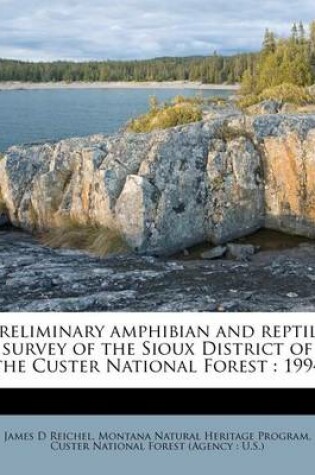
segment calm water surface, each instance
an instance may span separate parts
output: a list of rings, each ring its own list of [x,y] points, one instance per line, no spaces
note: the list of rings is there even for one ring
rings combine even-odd
[[[167,100],[177,95],[193,96],[201,94],[206,97],[213,96],[228,97],[232,91],[220,90],[202,90],[150,89],[118,89],[112,90],[100,89],[60,90],[28,90],[0,91],[0,151],[5,151],[10,145],[31,143],[48,140],[56,140],[69,137],[82,136],[98,133],[110,134],[116,131],[128,120],[148,110],[148,101],[150,96],[155,95],[162,101]]]

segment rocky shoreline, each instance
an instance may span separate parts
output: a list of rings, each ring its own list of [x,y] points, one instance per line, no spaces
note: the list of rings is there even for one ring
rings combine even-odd
[[[291,249],[259,252],[246,261],[231,259],[203,260],[199,259],[185,260],[181,258],[157,258],[130,254],[102,259],[74,250],[56,250],[41,246],[37,241],[28,234],[7,229],[0,232],[0,308],[2,312],[79,311],[125,311],[129,312],[138,311],[177,312],[181,311],[236,312],[282,312],[315,311],[314,283],[315,279],[315,243],[305,242]]]
[[[315,311],[314,285],[315,279],[315,209],[315,114],[285,114],[271,104],[263,104],[263,114],[245,115],[232,103],[214,104],[204,111],[204,121],[146,134],[122,132],[110,137],[102,136],[64,140],[58,143],[13,147],[0,159],[0,311],[230,311],[234,312],[283,311]],[[101,258],[76,250],[52,249],[42,245],[31,235],[56,226],[56,217],[75,219],[81,226],[94,225],[118,230],[128,243],[131,252]],[[242,244],[238,240],[264,228],[303,237],[292,245],[275,248],[261,248],[255,244]],[[211,243],[197,255],[191,247],[206,242]]]

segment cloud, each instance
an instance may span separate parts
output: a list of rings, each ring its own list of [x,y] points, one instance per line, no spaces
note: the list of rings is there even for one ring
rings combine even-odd
[[[74,60],[147,58],[159,56],[209,54],[215,50],[221,53],[232,53],[242,51],[253,51],[259,48],[265,28],[269,27],[280,35],[289,33],[292,22],[301,20],[308,24],[313,18],[313,0],[267,0],[259,2],[252,0],[123,0],[116,2],[110,0],[4,0],[0,0],[0,57],[37,60],[70,59]]]

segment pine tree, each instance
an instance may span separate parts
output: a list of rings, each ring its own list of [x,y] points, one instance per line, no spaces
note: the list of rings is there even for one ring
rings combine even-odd
[[[300,21],[298,29],[298,41],[302,44],[306,43],[305,42],[305,38],[306,34],[304,26],[302,21]]]
[[[298,29],[296,23],[294,23],[292,27],[291,34],[291,38],[294,43],[297,43],[298,41]]]
[[[310,29],[309,42],[309,48],[310,60],[311,68],[313,79],[314,82],[315,78],[315,21],[313,21],[310,25],[309,31]]]
[[[310,45],[311,53],[314,53],[315,55],[315,21],[313,21],[310,25]]]
[[[272,32],[268,29],[266,29],[263,44],[263,52],[267,54],[272,53],[275,51],[276,47],[276,41],[274,33]]]
[[[294,23],[290,38],[276,40],[273,34],[266,29],[262,51],[254,68],[248,68],[245,72],[242,79],[242,94],[259,94],[265,89],[270,88],[284,84],[290,84],[303,87],[313,83],[315,79],[315,21],[310,26],[310,35],[307,36],[302,21],[298,26]]]
[[[254,76],[253,72],[249,69],[247,69],[244,73],[242,78],[241,85],[241,94],[246,95],[254,93],[256,89],[256,85]]]

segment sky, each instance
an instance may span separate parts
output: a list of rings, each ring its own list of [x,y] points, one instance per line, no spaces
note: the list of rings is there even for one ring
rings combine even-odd
[[[71,60],[138,59],[169,56],[207,55],[216,51],[222,54],[231,54],[243,51],[255,51],[260,47],[265,28],[268,27],[281,36],[289,33],[291,24],[295,21],[304,21],[306,25],[315,18],[314,0],[0,0],[0,57],[25,60],[47,60],[66,59]]]

